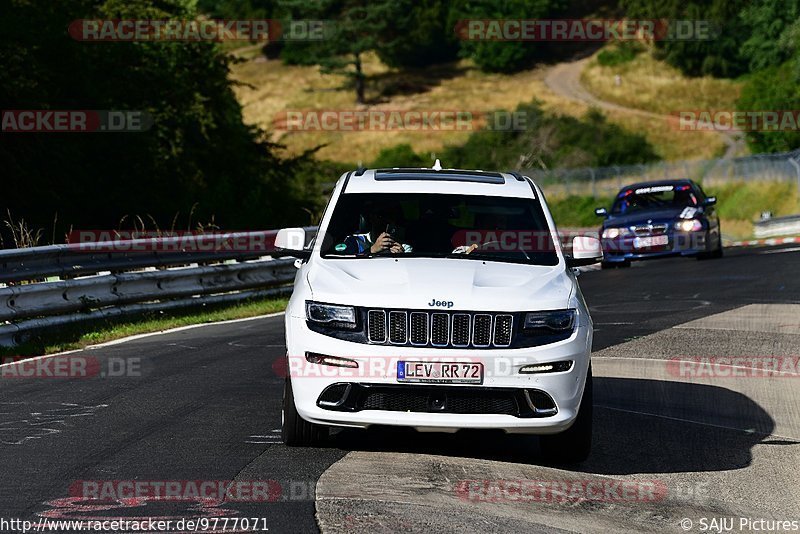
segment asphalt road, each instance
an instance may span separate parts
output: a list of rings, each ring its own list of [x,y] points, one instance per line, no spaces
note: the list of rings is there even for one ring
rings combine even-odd
[[[271,532],[312,532],[320,525],[328,532],[416,530],[506,531],[521,528],[534,531],[661,530],[680,532],[674,520],[685,513],[779,515],[798,512],[800,421],[797,378],[773,382],[700,383],[667,376],[662,360],[676,354],[721,354],[743,345],[762,354],[800,354],[798,330],[770,334],[762,328],[743,333],[702,322],[752,304],[766,304],[791,315],[783,306],[800,303],[800,251],[786,247],[730,250],[722,260],[671,259],[635,264],[631,268],[582,273],[580,282],[595,321],[596,429],[592,459],[575,471],[545,465],[538,456],[536,438],[483,432],[453,436],[396,431],[340,431],[322,449],[285,448],[279,438],[282,380],[276,364],[284,354],[282,316],[209,326],[134,340],[69,355],[89,362],[98,375],[87,378],[31,378],[7,376],[0,380],[0,519],[38,519],[103,518],[259,517]],[[464,501],[452,489],[453,478],[552,478],[555,474],[582,478],[624,477],[655,479],[669,489],[669,497],[652,506],[599,503],[565,507],[550,503],[537,508]],[[220,504],[194,499],[85,500],[87,481],[118,481],[160,482],[223,481],[271,481],[268,502],[230,498]],[[127,373],[111,373],[122,364],[129,366]]]

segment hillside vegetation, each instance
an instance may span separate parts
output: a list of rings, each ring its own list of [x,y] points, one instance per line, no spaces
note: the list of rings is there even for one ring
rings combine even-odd
[[[369,106],[356,105],[350,92],[339,77],[322,74],[317,67],[285,64],[258,55],[233,66],[231,76],[236,83],[234,90],[242,106],[245,122],[271,132],[271,140],[286,146],[286,155],[297,155],[318,146],[323,146],[315,154],[320,159],[367,163],[375,159],[381,151],[402,144],[407,144],[432,162],[432,154],[441,155],[445,147],[463,145],[471,134],[465,131],[382,131],[338,132],[332,131],[286,132],[274,128],[275,117],[284,110],[346,110],[363,109],[386,110],[512,110],[536,100],[543,111],[553,116],[566,116],[581,119],[591,110],[589,106],[554,93],[543,83],[547,66],[534,67],[511,74],[483,72],[468,60],[409,71],[401,71],[384,66],[375,55],[365,55],[363,62],[364,71],[370,75],[365,89]],[[723,146],[715,134],[706,132],[686,134],[668,126],[666,122],[657,124],[650,118],[619,112],[602,112],[607,121],[632,134],[643,136],[658,158],[671,160],[712,158],[720,152]]]

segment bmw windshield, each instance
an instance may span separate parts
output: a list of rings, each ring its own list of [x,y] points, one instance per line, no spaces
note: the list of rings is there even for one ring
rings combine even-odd
[[[444,258],[448,257],[541,265],[556,265],[558,260],[553,239],[540,203],[535,199],[446,194],[414,193],[358,193],[341,195],[334,209],[322,246],[322,256],[326,258],[369,258],[391,256]]]
[[[696,206],[698,202],[690,184],[680,184],[676,185],[670,184],[656,184],[640,187],[636,186],[625,188],[619,193],[613,205],[611,213],[615,215],[622,215],[642,211],[677,208],[689,206]]]

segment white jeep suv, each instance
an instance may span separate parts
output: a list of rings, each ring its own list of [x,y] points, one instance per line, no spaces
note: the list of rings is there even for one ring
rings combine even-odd
[[[564,254],[541,189],[530,179],[519,174],[445,169],[430,169],[384,169],[351,171],[338,179],[316,236],[307,247],[303,228],[282,229],[276,238],[276,246],[299,258],[294,290],[285,315],[288,367],[283,404],[283,439],[287,445],[312,445],[326,435],[330,426],[366,428],[375,425],[403,425],[421,431],[454,432],[460,429],[501,429],[509,433],[540,434],[543,453],[557,461],[581,461],[588,456],[591,443],[592,400],[590,354],[594,329],[572,267],[599,262],[603,257],[598,239],[576,237],[571,255]]]

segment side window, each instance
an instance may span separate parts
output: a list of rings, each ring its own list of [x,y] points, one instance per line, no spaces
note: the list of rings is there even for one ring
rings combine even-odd
[[[693,183],[693,189],[697,198],[698,202],[698,204],[702,204],[702,203],[706,198],[707,196],[699,185],[695,183]]]

